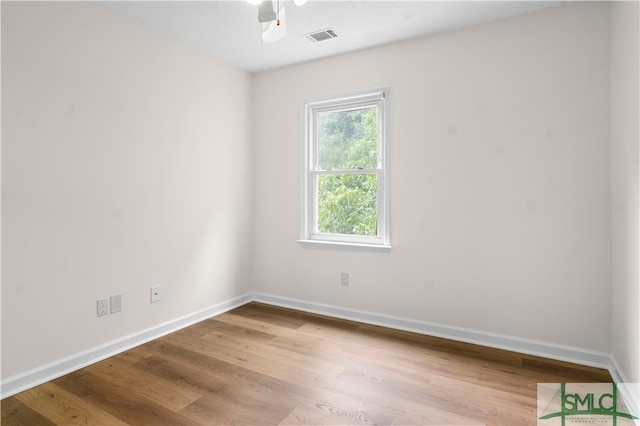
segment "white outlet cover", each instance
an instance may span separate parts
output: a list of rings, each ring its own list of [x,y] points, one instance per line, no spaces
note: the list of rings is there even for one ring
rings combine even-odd
[[[341,273],[341,285],[346,286],[350,285],[349,284],[349,274],[347,273]]]
[[[152,286],[150,290],[150,299],[151,303],[154,303],[160,301],[160,286]]]
[[[98,317],[103,316],[108,314],[108,299],[99,299],[101,300],[97,300],[97,315]]]

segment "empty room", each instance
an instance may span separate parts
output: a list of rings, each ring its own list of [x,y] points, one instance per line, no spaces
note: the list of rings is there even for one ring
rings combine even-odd
[[[223,424],[565,425],[574,422],[633,426],[640,416],[639,153],[640,2],[636,1],[266,1],[7,1],[1,1],[1,401],[3,425],[88,424],[128,425]]]

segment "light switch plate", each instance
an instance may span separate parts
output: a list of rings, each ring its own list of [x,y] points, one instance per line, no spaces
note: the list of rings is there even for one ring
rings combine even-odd
[[[110,297],[110,312],[111,314],[119,312],[122,310],[122,296],[120,295],[115,295]]]

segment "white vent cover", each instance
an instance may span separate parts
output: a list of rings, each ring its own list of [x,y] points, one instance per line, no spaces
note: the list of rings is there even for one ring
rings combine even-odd
[[[305,35],[306,38],[315,43],[315,42],[319,42],[327,40],[338,37],[338,35],[334,30],[330,29],[326,29],[324,30],[323,30],[312,33]]]

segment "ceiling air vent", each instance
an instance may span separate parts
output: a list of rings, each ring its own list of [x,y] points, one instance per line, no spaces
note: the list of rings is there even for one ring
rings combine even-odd
[[[327,30],[323,30],[312,33],[305,36],[308,39],[313,42],[319,42],[339,37],[337,33],[331,29],[325,29]]]

